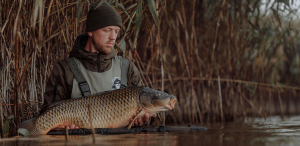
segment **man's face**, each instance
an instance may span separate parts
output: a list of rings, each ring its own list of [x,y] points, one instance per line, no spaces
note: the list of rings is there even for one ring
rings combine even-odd
[[[112,50],[114,46],[118,33],[120,29],[120,27],[116,26],[108,26],[106,27],[92,31],[93,32],[88,32],[88,35],[91,37],[93,46],[94,46],[95,51],[100,52],[107,54],[109,54]]]

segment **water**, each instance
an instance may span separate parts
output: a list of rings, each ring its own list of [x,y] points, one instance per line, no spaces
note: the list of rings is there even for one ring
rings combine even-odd
[[[205,132],[176,132],[154,133],[123,134],[121,135],[96,135],[96,139],[95,144],[93,144],[92,135],[78,136],[70,136],[68,141],[65,140],[65,136],[51,136],[49,135],[26,138],[20,138],[0,139],[0,145],[71,145],[131,145],[155,146],[162,145],[166,146],[183,145],[199,145],[222,146],[242,145],[269,146],[293,146],[300,145],[300,116],[285,117],[284,121],[280,120],[282,119],[278,116],[264,119],[263,118],[247,119],[243,122],[238,123],[210,124],[204,125],[209,129]]]

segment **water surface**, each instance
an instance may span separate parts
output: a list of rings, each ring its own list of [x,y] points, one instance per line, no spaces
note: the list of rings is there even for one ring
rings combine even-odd
[[[285,146],[283,145],[293,146],[300,145],[300,116],[284,117],[283,122],[279,116],[265,118],[267,119],[261,118],[247,119],[243,122],[239,122],[210,124],[202,125],[207,127],[208,131],[204,132],[164,132],[128,134],[114,135],[96,135],[96,139],[95,144],[93,144],[92,135],[76,136],[70,136],[68,141],[65,140],[65,136],[54,136],[50,135],[38,136],[27,138],[20,138],[0,139],[0,145],[128,145],[133,146],[137,145],[150,146],[156,146],[161,145],[165,146],[182,145],[199,145],[222,146],[242,145],[269,146]]]

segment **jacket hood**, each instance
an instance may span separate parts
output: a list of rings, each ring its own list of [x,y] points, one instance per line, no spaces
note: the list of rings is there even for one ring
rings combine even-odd
[[[86,33],[81,35],[80,35],[77,37],[72,49],[72,50],[69,55],[69,57],[75,57],[79,59],[81,59],[93,61],[97,61],[97,56],[99,53],[101,61],[100,62],[104,61],[109,60],[117,55],[115,49],[112,49],[112,52],[108,54],[100,53],[93,52],[93,53],[90,52],[85,50],[84,48],[87,42],[88,38],[88,34]]]

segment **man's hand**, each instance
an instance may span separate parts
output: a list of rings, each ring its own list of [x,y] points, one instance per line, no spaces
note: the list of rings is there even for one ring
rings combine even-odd
[[[149,114],[150,113],[146,113],[145,115],[137,119],[133,122],[132,127],[137,126],[142,126],[142,125],[147,123],[150,117]],[[137,111],[136,114],[134,114],[132,119],[129,121],[132,122],[134,118],[138,115],[139,111]],[[152,117],[156,117],[156,114],[152,116]]]
[[[64,130],[65,129],[65,125],[58,125],[58,126],[51,129],[55,130]],[[71,125],[68,125],[68,129],[81,129],[79,127],[73,124],[69,124]]]
[[[68,124],[68,129],[81,129],[79,127],[73,124],[69,125]]]

